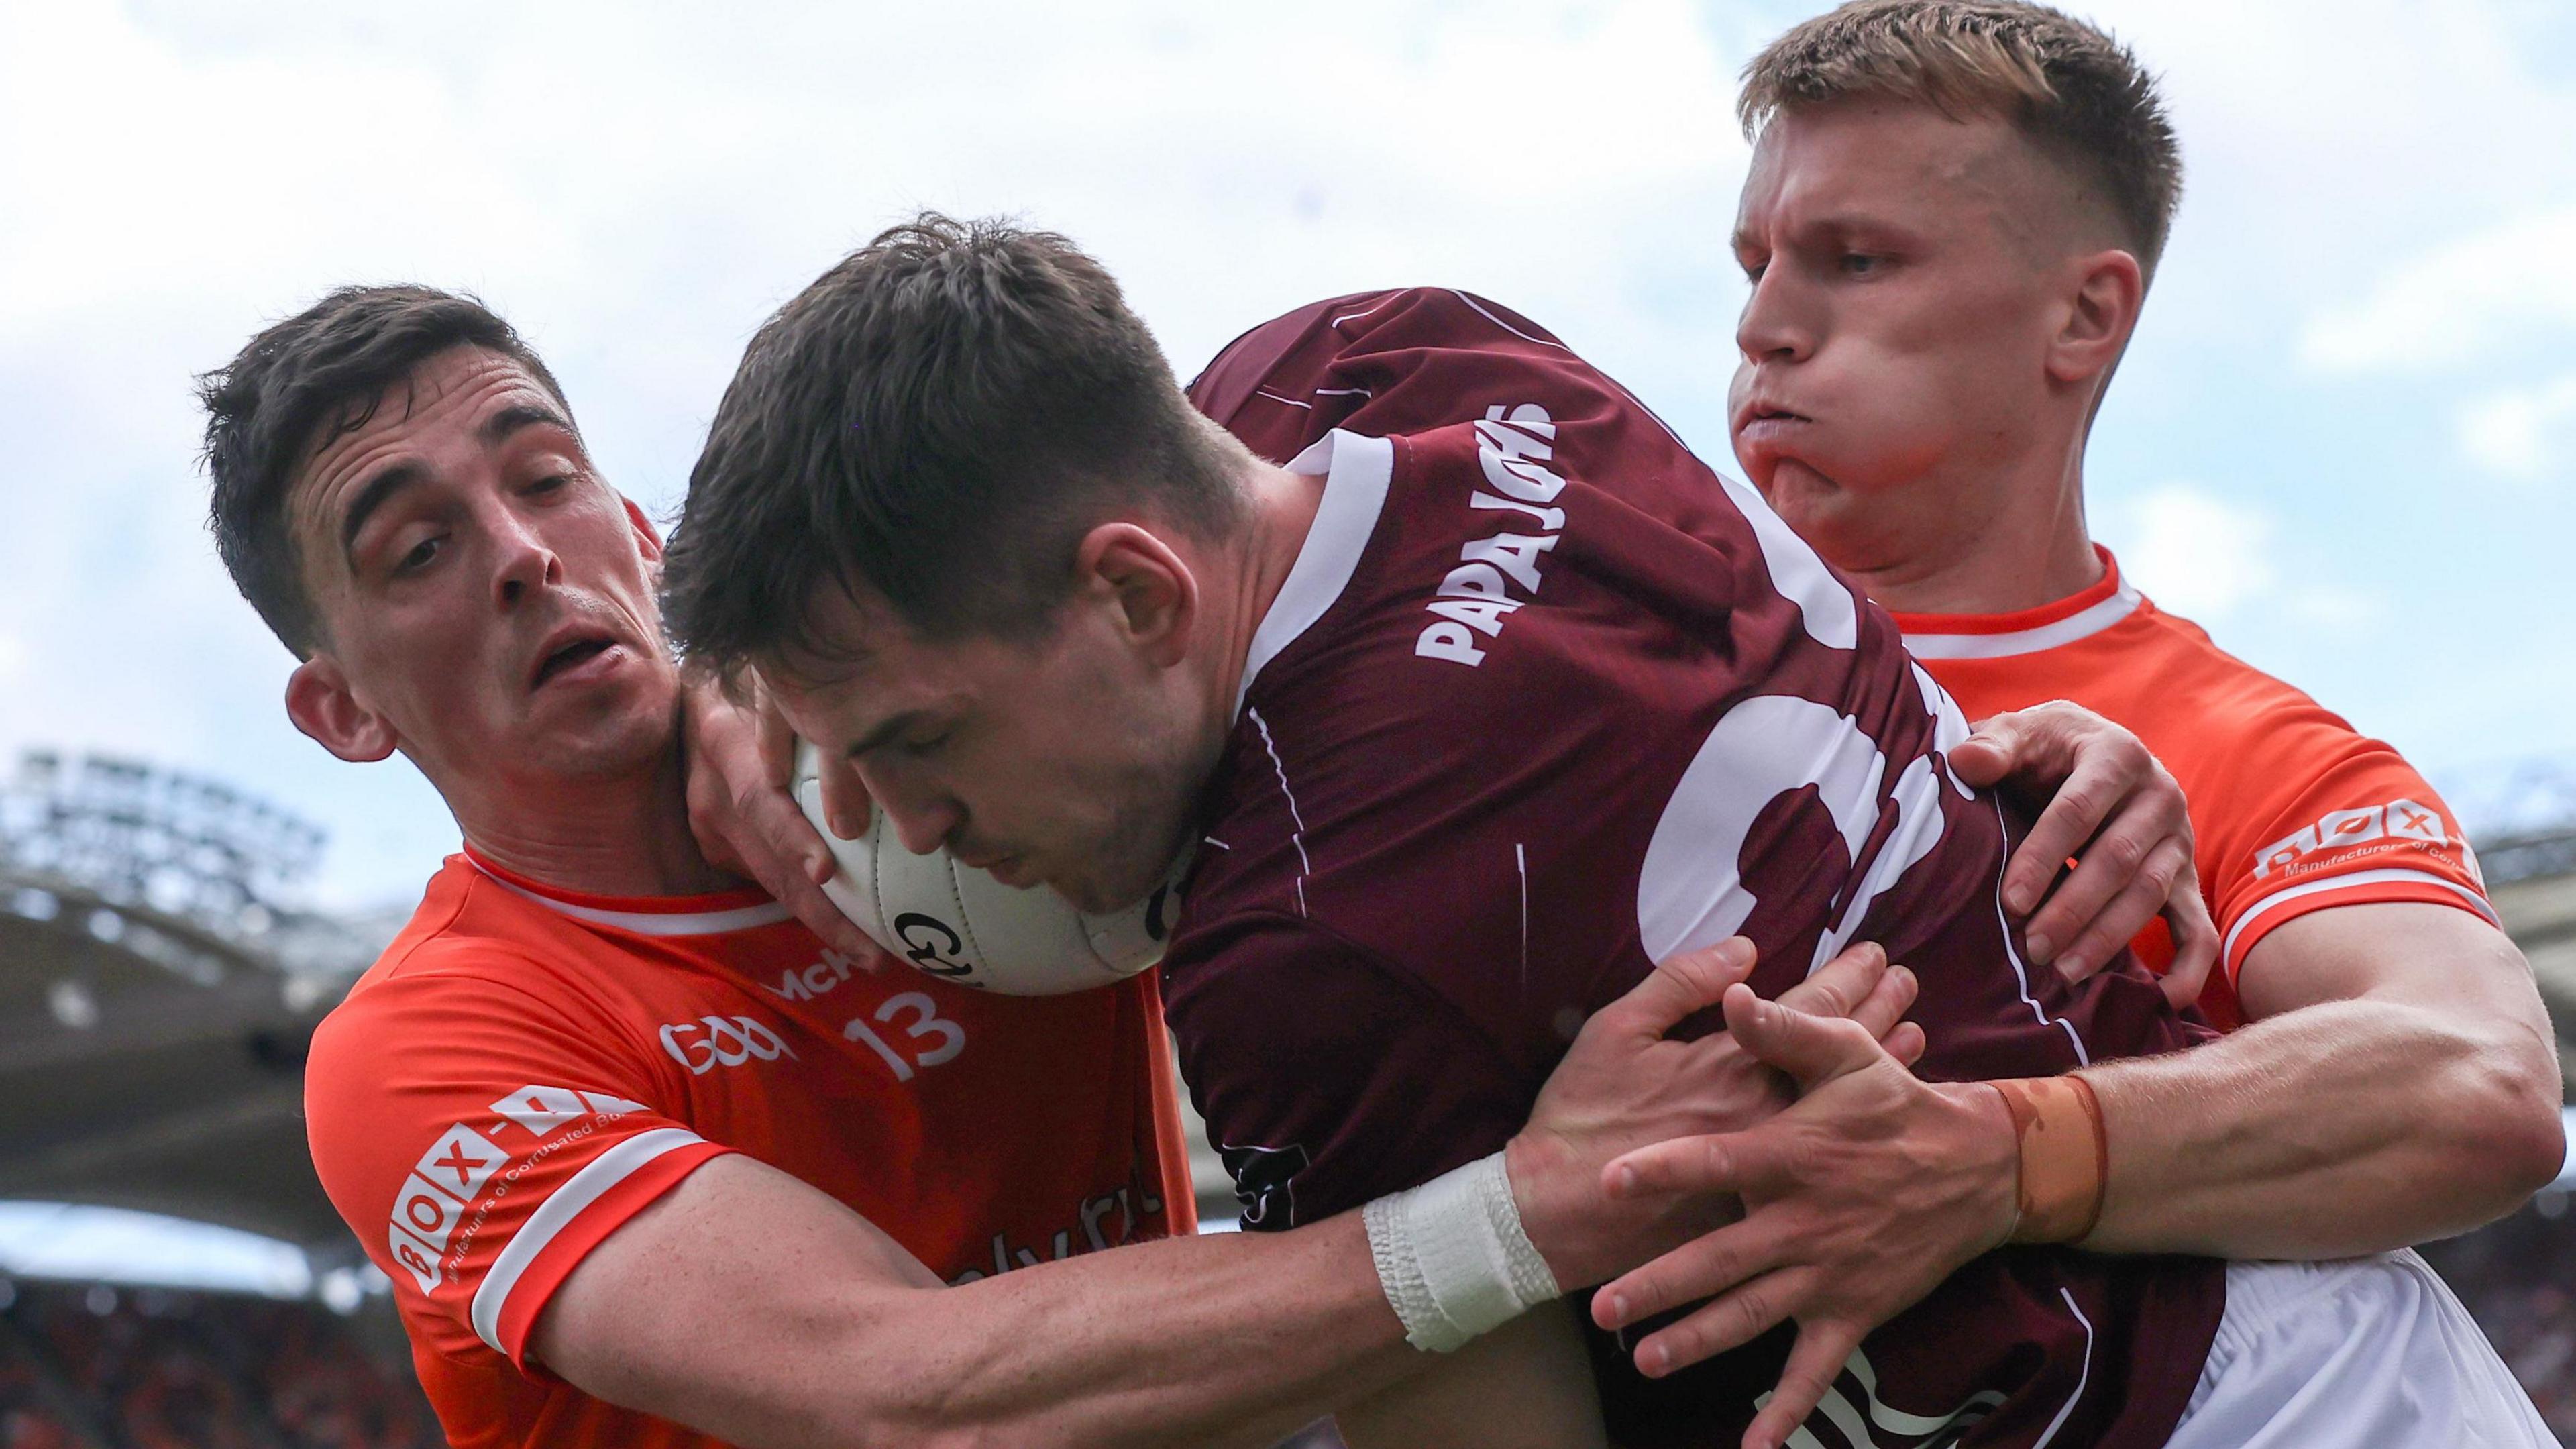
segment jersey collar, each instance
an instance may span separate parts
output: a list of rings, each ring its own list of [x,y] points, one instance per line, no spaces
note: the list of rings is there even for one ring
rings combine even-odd
[[[1325,475],[1324,491],[1315,517],[1289,573],[1256,630],[1248,652],[1235,703],[1238,718],[1253,681],[1268,663],[1314,625],[1344,593],[1379,522],[1391,484],[1394,450],[1391,439],[1365,437],[1336,428],[1286,465],[1291,473]]]
[[[621,897],[569,891],[521,876],[487,860],[467,844],[461,853],[471,867],[503,888],[570,919],[651,936],[686,936],[724,934],[782,923],[792,918],[789,908],[754,888],[702,895],[662,897]]]
[[[1996,659],[2034,653],[2067,645],[2107,629],[2134,614],[2145,601],[2135,587],[2124,580],[2113,554],[2097,543],[2093,549],[2105,567],[2102,579],[2078,593],[2036,608],[2001,614],[1893,614],[1909,653],[1922,660]]]

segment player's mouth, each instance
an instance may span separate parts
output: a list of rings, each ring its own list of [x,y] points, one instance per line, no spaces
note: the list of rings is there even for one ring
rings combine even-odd
[[[1813,421],[1808,416],[1765,401],[1755,400],[1738,409],[1732,432],[1739,449],[1761,449],[1777,445]]]
[[[537,660],[531,671],[528,686],[531,693],[557,681],[577,681],[601,676],[612,670],[624,652],[619,640],[604,631],[576,626],[558,630],[541,645]]]
[[[992,876],[1003,884],[1017,888],[1027,885],[1025,865],[1020,856],[1011,853],[952,846],[949,853],[958,863]]]

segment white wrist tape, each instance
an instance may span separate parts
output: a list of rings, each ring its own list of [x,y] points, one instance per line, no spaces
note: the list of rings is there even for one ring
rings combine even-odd
[[[1422,1351],[1451,1352],[1536,1305],[1561,1296],[1561,1289],[1524,1230],[1500,1151],[1416,1188],[1369,1202],[1363,1215],[1372,1255],[1384,1292],[1406,1328],[1408,1342]]]

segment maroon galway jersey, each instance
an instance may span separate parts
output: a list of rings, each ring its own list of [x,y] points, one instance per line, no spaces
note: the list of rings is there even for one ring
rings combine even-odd
[[[1328,476],[1314,526],[1253,642],[1237,722],[1205,800],[1204,837],[1163,971],[1184,1071],[1256,1230],[1313,1222],[1497,1151],[1519,1127],[1582,1019],[1642,980],[1655,960],[1741,932],[1761,948],[1755,989],[1774,996],[1853,940],[1875,939],[1918,974],[1929,1080],[2053,1075],[2094,1060],[2169,1051],[2195,1039],[2134,961],[2075,985],[2024,962],[1999,903],[2000,871],[2018,822],[1950,775],[1943,752],[1967,733],[1956,707],[1903,652],[1897,630],[1739,484],[1719,479],[1628,393],[1524,318],[1457,291],[1415,290],[1339,298],[1278,318],[1232,344],[1192,387],[1193,401],[1263,456]],[[2220,1264],[2031,1247],[1988,1254],[1869,1337],[1807,1429],[1821,1445],[2154,1446],[2165,1442],[2194,1386],[2224,1302]],[[1605,1338],[1593,1356],[1613,1439],[1630,1445],[1734,1445],[1782,1366],[1787,1329],[1696,1369],[1650,1382]]]

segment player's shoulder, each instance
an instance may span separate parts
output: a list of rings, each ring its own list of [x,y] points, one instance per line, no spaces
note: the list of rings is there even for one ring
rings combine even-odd
[[[1453,287],[1409,286],[1343,294],[1307,303],[1250,328],[1219,351],[1188,386],[1189,399],[1207,416],[1226,425],[1266,390],[1276,401],[1305,404],[1302,385],[1356,354],[1427,345],[1463,346],[1514,341],[1562,350],[1562,344],[1543,327],[1501,303]]]
[[[547,984],[596,968],[607,947],[585,933],[566,933],[552,915],[526,901],[460,856],[450,857],[432,878],[407,923],[352,988],[344,1005],[384,998],[400,998],[435,989],[463,990],[498,984],[519,992],[542,991]]]
[[[460,856],[450,858],[433,878],[408,923],[315,1030],[307,1075],[326,1080],[371,1074],[384,1062],[416,1049],[453,1049],[459,1037],[487,1041],[494,1030],[523,1024],[547,1030],[596,1030],[607,1011],[581,983],[599,971],[605,947],[576,933],[548,932],[548,922]]]
[[[2293,867],[2311,872],[2333,856],[2409,843],[2434,854],[2459,853],[2462,879],[2475,880],[2458,824],[2432,784],[2392,744],[2364,732],[2305,692],[2218,647],[2197,624],[2154,610],[2140,623],[2150,687],[2142,720],[2130,722],[2184,786],[2208,859],[2243,866],[2248,890]],[[2224,896],[2237,871],[2207,883]]]
[[[2198,624],[2145,602],[2117,645],[2134,679],[2134,719],[2127,720],[2176,771],[2232,782],[2233,793],[2247,793],[2250,786],[2285,787],[2358,753],[2395,755],[2386,744],[2368,737],[2304,691],[2219,647]]]

